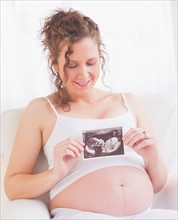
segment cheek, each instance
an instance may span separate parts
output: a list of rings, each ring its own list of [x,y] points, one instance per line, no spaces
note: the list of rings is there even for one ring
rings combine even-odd
[[[68,76],[67,81],[69,82],[73,82],[74,81],[76,77],[75,76],[75,72],[72,72],[68,73]]]
[[[95,77],[98,77],[100,73],[100,68],[101,67],[97,66],[93,68],[91,72]]]

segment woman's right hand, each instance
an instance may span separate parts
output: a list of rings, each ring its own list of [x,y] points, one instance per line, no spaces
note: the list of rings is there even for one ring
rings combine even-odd
[[[77,139],[72,138],[68,138],[63,141],[58,143],[54,146],[53,155],[54,153],[54,166],[53,171],[56,177],[60,179],[61,179],[68,174],[74,164],[74,161],[75,159],[80,157],[82,152],[84,151],[84,147],[83,149],[84,144],[83,142]]]

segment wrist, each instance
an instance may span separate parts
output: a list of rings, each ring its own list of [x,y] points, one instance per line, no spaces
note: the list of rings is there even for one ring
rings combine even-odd
[[[145,157],[143,157],[145,164],[146,169],[151,166],[158,164],[161,158],[160,159],[160,155],[157,148],[155,146],[154,149],[152,149],[146,153],[148,154],[145,155]]]
[[[51,181],[55,184],[63,178],[61,177],[63,176],[59,175],[60,174],[56,172],[54,168],[50,168],[52,169],[49,169],[49,177]]]

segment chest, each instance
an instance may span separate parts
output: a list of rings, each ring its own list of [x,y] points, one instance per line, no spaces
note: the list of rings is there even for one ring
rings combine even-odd
[[[65,113],[63,112],[62,114],[67,116],[70,117],[82,118],[97,119],[102,119],[115,117],[123,114],[128,111],[127,110],[126,107],[118,103],[111,101],[100,101],[102,102],[98,102],[91,104],[83,104],[85,103],[79,104],[73,104],[72,103],[70,112]]]

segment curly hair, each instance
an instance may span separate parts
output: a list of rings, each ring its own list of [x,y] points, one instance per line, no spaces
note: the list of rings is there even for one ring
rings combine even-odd
[[[98,46],[99,55],[101,59],[101,67],[104,77],[105,73],[104,68],[105,61],[104,54],[105,54],[104,49],[104,45],[101,40],[100,33],[98,26],[93,20],[78,11],[71,9],[65,12],[62,8],[54,11],[54,13],[45,19],[44,25],[40,32],[41,40],[42,44],[44,47],[44,51],[48,51],[48,60],[52,74],[54,78],[54,82],[57,89],[55,104],[61,106],[63,110],[69,111],[70,107],[69,103],[70,101],[70,97],[67,92],[60,77],[60,74],[54,71],[53,65],[56,64],[64,43],[68,43],[68,48],[65,54],[65,63],[63,69],[65,76],[64,80],[67,81],[68,76],[67,75],[67,70],[66,70],[70,60],[69,58],[73,51],[71,46],[76,42],[80,41],[84,38],[89,37],[95,40]]]

